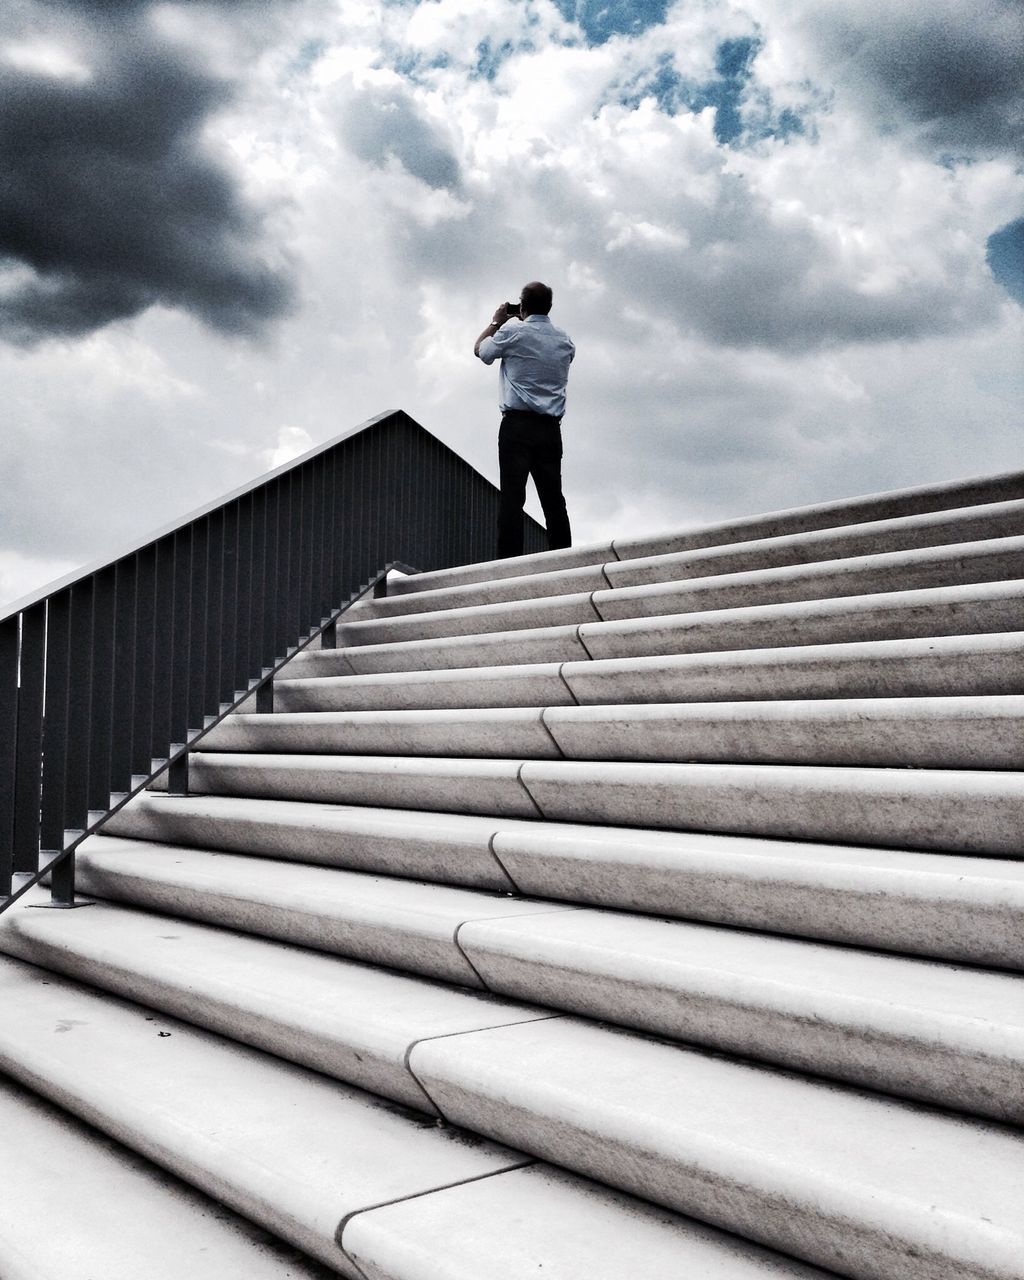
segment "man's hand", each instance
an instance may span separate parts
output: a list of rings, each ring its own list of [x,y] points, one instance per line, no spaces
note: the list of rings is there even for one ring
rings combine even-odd
[[[518,316],[518,312],[510,313],[507,304],[503,302],[496,310],[489,326],[479,335],[474,345],[474,354],[478,355],[480,346],[485,338],[493,336],[513,315]]]

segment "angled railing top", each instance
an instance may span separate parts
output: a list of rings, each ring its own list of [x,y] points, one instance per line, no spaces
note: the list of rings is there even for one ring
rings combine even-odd
[[[68,906],[74,899],[73,851],[85,836],[159,773],[184,763],[186,747],[254,689],[264,686],[284,660],[324,632],[329,644],[333,620],[390,562],[403,561],[425,570],[492,558],[498,494],[495,486],[401,410],[371,420],[130,546],[114,560],[97,562],[17,601],[0,620],[0,897],[12,902],[12,876],[50,866],[55,903]],[[547,546],[542,527],[527,519],[526,552]]]

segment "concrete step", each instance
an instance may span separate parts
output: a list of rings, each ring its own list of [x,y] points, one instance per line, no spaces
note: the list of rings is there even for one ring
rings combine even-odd
[[[1024,537],[1002,537],[951,546],[892,552],[747,572],[729,572],[707,577],[488,604],[441,609],[428,613],[349,621],[350,614],[338,626],[339,643],[345,647],[448,636],[460,636],[641,617],[661,617],[696,611],[733,608],[1013,579],[1020,574],[1024,556]]]
[[[1024,969],[1024,861],[742,837],[498,819],[473,816],[207,796],[171,797],[148,793],[125,808],[107,824],[105,831],[130,839],[347,868],[546,899],[698,920],[984,965]],[[83,860],[104,846],[98,836],[83,844]]]
[[[559,1165],[859,1280],[1020,1279],[1024,1272],[1024,1222],[1019,1211],[1024,1188],[1024,1141],[1019,1130],[917,1106],[567,1019],[555,1019],[421,1043],[410,1054],[410,1066],[447,1119],[499,1140],[512,1141]]]
[[[624,538],[572,548],[418,574],[396,584],[395,591],[412,593],[456,584],[485,581],[578,566],[658,555],[876,521],[1022,499],[1024,495],[1024,471],[834,500],[765,514],[703,524],[695,524],[656,535]]]
[[[343,1236],[346,1249],[369,1280],[519,1280],[542,1275],[564,1280],[725,1280],[828,1280],[835,1276],[723,1232],[546,1165],[538,1164],[380,1208],[349,1220]]]
[[[645,1202],[495,1147],[467,1133],[424,1125],[423,1118],[123,1001],[104,1000],[81,986],[15,961],[0,962],[0,980],[10,1000],[3,1052],[18,1052],[36,1088],[107,1131],[120,1131],[136,1148],[152,1150],[165,1169],[177,1167],[198,1182],[215,1183],[218,1193],[326,1258],[321,1266],[125,1150],[11,1083],[4,1087],[5,1159],[17,1161],[4,1193],[8,1209],[24,1206],[26,1217],[4,1214],[4,1280],[88,1280],[191,1275],[281,1280],[317,1280],[339,1274],[358,1280],[421,1280],[428,1262],[434,1277],[484,1275],[495,1280],[519,1280],[532,1272],[617,1280],[627,1273],[648,1280],[674,1279],[681,1264],[716,1280],[828,1280],[820,1270]],[[71,1060],[94,1067],[92,1078],[78,1079]],[[442,1223],[446,1239],[438,1255],[435,1238]],[[43,1207],[28,1195],[51,1192]],[[53,1227],[55,1200],[62,1220]]]
[[[0,980],[5,1014],[0,1026],[0,1068],[20,1082],[344,1275],[361,1279],[336,1240],[349,1217],[378,1205],[522,1166],[523,1155],[459,1133],[424,1125],[422,1117],[328,1078],[17,961],[1,959]]]
[[[470,919],[572,910],[564,903],[550,903],[436,884],[380,877],[341,869],[305,866],[271,860],[98,836],[83,844],[79,872],[81,892],[157,912],[178,915],[361,961],[415,972],[428,977],[479,989],[483,985],[457,943],[458,930]]]
[[[457,669],[504,664],[527,665],[622,658],[630,658],[898,639],[948,637],[1020,631],[1024,612],[1024,580],[1007,581],[735,608],[711,609],[654,619],[644,618],[360,646],[346,649],[307,650],[293,658],[286,669],[291,678]]]
[[[500,760],[207,752],[192,756],[189,786],[197,793],[389,807],[679,830],[697,830],[1021,858],[1020,830],[1024,815],[1024,777],[1018,772],[740,764],[670,764]]]
[[[1024,686],[1024,631],[978,636],[958,636],[813,645],[694,654],[370,675],[279,679],[274,686],[276,712],[415,710],[728,701],[770,699],[951,696],[1017,694]]]
[[[698,761],[1012,770],[1024,768],[1024,696],[995,695],[979,697],[863,698],[492,709],[405,711],[309,712],[235,715],[226,719],[203,739],[204,752],[249,752],[661,762]]]
[[[413,1046],[424,1039],[466,1033],[569,1011],[661,1036],[1012,1123],[1024,1123],[1024,1097],[1016,1086],[1024,1067],[1024,978],[724,929],[582,909],[481,920],[479,908],[455,928],[454,937],[488,992],[535,1003],[509,1004],[325,955],[102,902],[64,921],[58,912],[16,908],[0,921],[0,951],[91,984],[412,1107],[434,1109],[406,1065]],[[422,934],[398,919],[388,962],[415,975],[435,967],[432,956],[423,964]],[[223,917],[205,908],[204,918],[237,925],[251,864],[236,858],[237,872],[216,894],[227,907]],[[137,849],[102,861],[104,886],[120,901],[118,877],[128,859],[125,894],[134,903],[130,861],[150,861],[151,850]],[[276,915],[292,912],[293,896],[309,915],[308,869],[294,869],[289,889],[261,933],[278,930]],[[349,957],[346,934],[337,930],[339,895],[327,894],[320,947],[337,934],[338,955]],[[176,850],[175,885],[189,880]],[[351,876],[337,872],[344,896]],[[98,855],[92,854],[90,880],[95,880]]]
[[[221,1280],[235,1276],[253,1280],[328,1280],[338,1273],[299,1255],[294,1249],[5,1077],[0,1079],[0,1174],[5,1208],[0,1216],[0,1254],[5,1280],[137,1280],[144,1274],[147,1280]]]
[[[387,617],[522,599],[539,599],[559,595],[817,563],[912,549],[944,546],[1024,535],[1024,501],[1018,500],[958,510],[924,514],[704,548],[506,578],[415,591],[405,590],[387,597],[362,601],[351,618]]]

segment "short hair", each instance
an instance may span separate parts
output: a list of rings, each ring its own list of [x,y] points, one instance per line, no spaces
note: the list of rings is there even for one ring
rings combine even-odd
[[[550,287],[538,281],[534,281],[524,286],[521,293],[521,303],[524,314],[535,314],[546,315],[551,311],[553,300],[553,293]]]

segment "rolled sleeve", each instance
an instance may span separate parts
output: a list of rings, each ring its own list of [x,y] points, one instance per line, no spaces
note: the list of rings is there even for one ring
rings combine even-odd
[[[492,337],[487,337],[482,340],[477,351],[477,355],[480,360],[487,365],[491,365],[499,356],[501,353],[499,348]]]

